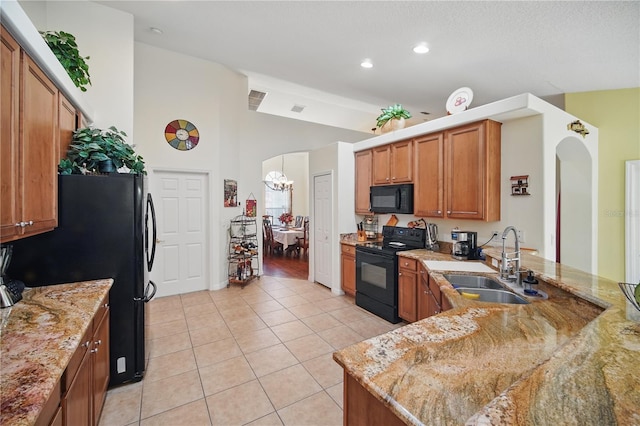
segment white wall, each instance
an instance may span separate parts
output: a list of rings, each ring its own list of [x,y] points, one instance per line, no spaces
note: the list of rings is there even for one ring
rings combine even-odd
[[[309,152],[297,152],[280,155],[263,161],[262,166],[262,175],[263,179],[271,171],[282,172],[282,159],[284,155],[284,173],[288,179],[293,181],[292,211],[294,215],[309,216]],[[258,207],[259,212],[264,212],[264,205]],[[264,192],[265,186],[262,186],[262,194],[264,198]]]

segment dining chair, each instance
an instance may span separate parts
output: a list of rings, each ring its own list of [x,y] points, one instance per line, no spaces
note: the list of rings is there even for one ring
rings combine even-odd
[[[304,255],[302,256],[308,257],[308,250],[309,242],[308,238],[309,232],[309,222],[308,217],[303,223],[303,238],[297,237],[297,248],[299,255]]]
[[[274,240],[273,235],[273,231],[271,226],[271,222],[267,219],[263,219],[263,253],[271,255],[278,253],[282,253],[283,248],[282,244]]]
[[[303,225],[303,216],[299,215],[295,217],[295,221],[294,226],[296,228],[301,228]]]

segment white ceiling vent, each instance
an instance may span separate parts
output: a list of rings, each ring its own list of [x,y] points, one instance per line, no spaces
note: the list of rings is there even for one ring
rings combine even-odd
[[[301,113],[306,107],[307,106],[295,104],[291,109],[291,111],[298,113]]]
[[[249,110],[256,111],[262,102],[267,93],[254,90],[251,90],[248,96],[248,106]]]

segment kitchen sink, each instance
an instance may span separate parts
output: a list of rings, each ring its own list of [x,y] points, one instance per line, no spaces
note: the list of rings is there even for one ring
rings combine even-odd
[[[520,296],[509,291],[483,288],[466,288],[461,286],[456,289],[460,294],[472,300],[475,300],[483,302],[501,303],[512,304],[529,304],[529,302]]]
[[[448,280],[455,288],[463,287],[468,288],[481,288],[488,289],[503,290],[504,288],[500,283],[490,278],[482,276],[466,275],[444,274],[444,278]]]

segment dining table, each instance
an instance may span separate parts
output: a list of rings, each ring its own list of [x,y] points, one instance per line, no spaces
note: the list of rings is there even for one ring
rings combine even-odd
[[[297,238],[303,238],[304,234],[304,228],[288,228],[284,227],[280,228],[272,227],[273,235],[273,239],[283,245],[283,250],[287,250],[288,247],[297,244]]]

